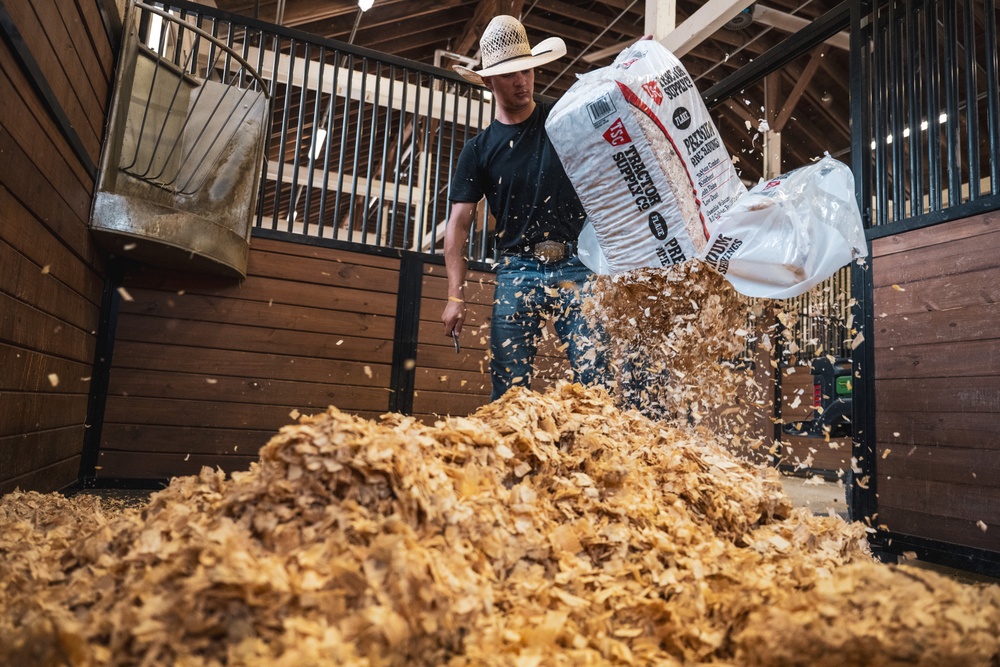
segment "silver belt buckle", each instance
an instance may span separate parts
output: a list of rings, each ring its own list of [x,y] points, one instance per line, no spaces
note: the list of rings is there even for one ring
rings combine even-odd
[[[545,263],[548,263],[562,260],[566,255],[566,244],[556,241],[547,240],[535,244],[532,251],[536,258]]]

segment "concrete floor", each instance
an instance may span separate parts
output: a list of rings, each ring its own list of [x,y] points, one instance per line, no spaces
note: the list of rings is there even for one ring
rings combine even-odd
[[[789,475],[782,475],[782,483],[785,492],[796,507],[808,507],[816,514],[827,514],[831,509],[842,517],[847,519],[847,509],[844,484],[840,479],[834,482],[826,481],[821,477],[814,477],[808,478]]]

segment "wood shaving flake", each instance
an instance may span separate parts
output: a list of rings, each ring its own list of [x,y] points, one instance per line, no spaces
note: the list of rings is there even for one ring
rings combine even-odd
[[[877,563],[868,555],[864,527],[791,507],[774,469],[756,467],[729,454],[727,442],[702,426],[674,425],[617,409],[606,392],[561,382],[543,395],[519,387],[468,417],[449,418],[430,426],[396,413],[372,422],[331,409],[283,428],[264,448],[250,470],[227,477],[216,469],[177,479],[142,506],[109,513],[94,498],[12,492],[0,500],[0,665],[458,665],[991,664],[1000,656],[1000,587],[962,585],[933,573]]]

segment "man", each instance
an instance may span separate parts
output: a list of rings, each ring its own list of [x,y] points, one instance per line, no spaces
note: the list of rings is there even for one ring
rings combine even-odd
[[[467,267],[465,254],[477,204],[484,196],[496,221],[497,281],[490,334],[492,401],[504,394],[512,385],[530,386],[539,332],[545,318],[551,318],[557,334],[566,349],[575,380],[588,385],[602,378],[604,356],[595,348],[594,334],[580,311],[580,290],[592,274],[576,255],[576,242],[586,214],[547,136],[544,125],[552,106],[534,101],[534,67],[561,58],[567,50],[561,38],[548,38],[531,49],[523,25],[511,16],[497,16],[488,25],[480,42],[483,68],[477,72],[461,66],[454,67],[467,80],[483,84],[492,92],[496,111],[494,121],[463,147],[452,181],[450,196],[452,206],[445,237],[445,255],[450,294],[442,316],[445,335],[460,334],[465,316],[464,289]]]

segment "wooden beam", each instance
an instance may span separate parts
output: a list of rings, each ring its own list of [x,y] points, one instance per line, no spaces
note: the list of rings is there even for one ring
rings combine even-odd
[[[827,45],[821,45],[814,52],[802,74],[797,80],[791,94],[787,97],[781,110],[774,122],[772,129],[780,133],[790,118],[795,108],[813,79],[828,49]]]
[[[709,0],[691,16],[663,39],[657,40],[676,56],[680,58],[722,27],[727,22],[748,6],[752,4],[754,0]],[[617,46],[595,52],[583,57],[584,62],[592,63],[616,54],[629,45],[629,43],[623,43]]]
[[[793,34],[809,26],[813,22],[807,19],[757,4],[754,10],[754,21],[769,26],[786,33]],[[848,51],[850,50],[850,35],[845,32],[840,32],[829,38],[825,43],[836,48]]]
[[[654,40],[660,40],[676,29],[676,0],[647,0],[646,4],[645,25],[645,34],[652,35]]]

